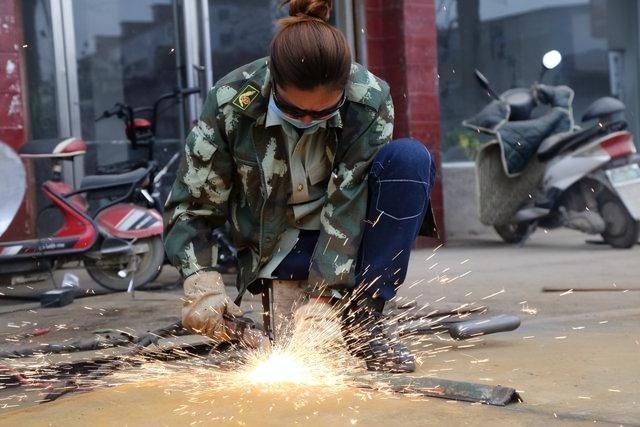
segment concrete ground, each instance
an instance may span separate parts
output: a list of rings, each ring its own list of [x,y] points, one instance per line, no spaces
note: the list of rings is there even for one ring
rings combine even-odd
[[[475,303],[489,306],[490,313],[520,314],[523,324],[517,331],[460,342],[434,337],[424,340],[409,340],[421,363],[417,375],[512,387],[518,390],[525,402],[505,407],[493,407],[411,396],[392,396],[355,390],[284,390],[276,393],[230,389],[223,392],[214,387],[200,392],[196,396],[180,384],[193,382],[193,373],[175,372],[149,380],[78,394],[72,394],[51,403],[37,405],[38,390],[8,389],[0,391],[0,425],[181,425],[198,423],[232,425],[376,425],[393,423],[403,425],[528,425],[571,424],[640,425],[640,248],[616,251],[604,245],[586,244],[584,234],[561,231],[535,234],[524,248],[506,246],[493,237],[462,242],[451,242],[440,250],[420,249],[413,252],[409,273],[400,297],[435,307]],[[36,303],[0,302],[0,350],[29,343],[30,339],[19,335],[47,325],[52,331],[31,341],[43,342],[90,337],[93,330],[106,327],[139,333],[175,321],[181,305],[179,289],[136,293],[136,300],[125,294],[110,294],[81,299],[64,308],[40,310]],[[178,276],[168,268],[160,278],[160,284],[170,285]],[[38,289],[2,290],[6,294],[10,292],[36,293]],[[562,291],[545,293],[542,288],[554,288]],[[81,277],[82,286],[89,287],[88,278]],[[258,304],[256,298],[244,304]]]

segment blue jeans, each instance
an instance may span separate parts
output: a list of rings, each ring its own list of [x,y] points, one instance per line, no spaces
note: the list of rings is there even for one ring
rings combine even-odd
[[[369,187],[366,223],[360,246],[356,269],[356,285],[368,286],[367,292],[374,293],[384,300],[393,298],[398,288],[404,281],[407,271],[411,247],[419,231],[428,207],[429,198],[435,178],[435,164],[430,153],[423,144],[413,139],[397,139],[383,147],[375,157],[367,178]],[[301,281],[307,278],[311,258],[318,236],[318,231],[301,230],[299,238],[293,249],[274,271],[274,276]]]

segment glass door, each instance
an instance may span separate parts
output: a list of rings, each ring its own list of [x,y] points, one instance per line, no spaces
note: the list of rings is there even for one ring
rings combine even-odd
[[[28,139],[41,139],[57,137],[59,132],[58,109],[58,96],[56,82],[56,66],[54,54],[54,36],[51,17],[52,12],[50,3],[45,0],[24,0],[22,4],[23,29],[24,39],[24,51],[26,67],[26,73],[27,99],[30,119],[28,133]]]
[[[210,49],[212,61],[211,72],[214,82],[236,68],[267,55],[268,45],[276,30],[277,20],[284,14],[279,8],[280,0],[245,0],[241,2],[234,0],[208,0],[210,37]]]
[[[277,21],[288,13],[286,8],[280,8],[281,0],[201,0],[207,12],[201,14],[203,34],[208,34],[208,38],[202,41],[202,47],[200,51],[202,62],[207,68],[207,74],[213,83],[233,70],[256,59],[267,56],[268,52],[268,46],[277,29]],[[356,33],[352,0],[341,0],[335,2],[330,22],[342,30],[350,44],[353,52],[357,52],[354,46]],[[354,53],[354,60],[358,56]]]
[[[71,5],[73,20],[79,115],[82,138],[89,140],[101,140],[122,139],[124,135],[122,122],[114,119],[94,121],[102,112],[111,108],[115,103],[120,102],[136,107],[151,106],[159,96],[172,90],[177,84],[176,51],[176,32],[174,26],[174,9],[171,0],[72,0]],[[157,138],[178,138],[178,110],[174,107],[165,110],[157,122]]]
[[[123,124],[114,119],[95,122],[98,116],[118,102],[138,107],[149,106],[160,96],[178,87],[201,87],[201,94],[188,98],[185,110],[167,103],[158,120],[157,135],[159,139],[180,139],[199,115],[206,91],[217,80],[237,67],[267,55],[268,45],[277,28],[277,20],[287,13],[280,6],[280,0],[25,0],[26,21],[32,20],[33,53],[40,56],[31,59],[34,80],[55,82],[55,90],[50,86],[37,88],[39,102],[31,106],[33,115],[42,118],[42,129],[34,129],[34,135],[80,136],[88,141],[121,141],[125,139]],[[355,31],[352,0],[337,1],[331,22],[343,31],[352,45]],[[42,17],[46,17],[51,23],[48,30]]]

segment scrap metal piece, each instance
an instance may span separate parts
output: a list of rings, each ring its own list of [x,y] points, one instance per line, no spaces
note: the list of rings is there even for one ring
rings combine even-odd
[[[475,303],[439,303],[433,306],[429,303],[423,304],[416,301],[412,301],[394,304],[393,301],[385,305],[385,314],[391,316],[399,316],[403,319],[434,318],[445,316],[461,316],[475,313],[488,312],[488,306]]]
[[[463,319],[446,316],[436,319],[423,318],[404,322],[395,329],[400,336],[422,334],[440,334],[447,332],[453,339],[462,340],[472,338],[478,336],[511,331],[517,329],[521,323],[519,316],[509,315],[498,315],[489,317],[482,316],[478,316],[471,319]]]
[[[629,287],[622,286],[618,287],[605,287],[583,288],[566,288],[544,287],[542,288],[542,292],[562,293],[585,292],[619,292],[640,291],[640,288],[636,287]]]
[[[515,389],[499,385],[495,386],[427,377],[411,377],[381,373],[376,373],[354,378],[354,384],[359,387],[383,391],[389,391],[397,393],[414,394],[439,398],[498,406],[502,406],[523,401]]]
[[[448,331],[451,337],[459,340],[471,338],[477,336],[490,334],[494,333],[511,331],[517,329],[521,323],[519,317],[512,315],[501,315],[489,317],[484,319],[472,320],[462,322],[458,322],[449,327]]]

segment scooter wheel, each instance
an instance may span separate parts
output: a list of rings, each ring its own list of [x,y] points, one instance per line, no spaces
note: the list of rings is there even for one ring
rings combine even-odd
[[[529,223],[514,223],[510,224],[500,225],[493,226],[498,235],[507,243],[511,244],[515,244],[519,243],[524,239],[527,234]]]
[[[151,238],[139,240],[136,244],[147,244],[148,250],[138,255],[137,270],[133,273],[134,289],[141,289],[157,277],[160,270],[164,262],[164,249],[161,237],[157,236]],[[130,276],[121,277],[118,273],[127,267],[121,263],[122,260],[118,258],[111,259],[107,256],[99,261],[85,260],[85,268],[92,279],[105,288],[115,291],[127,291],[130,280]],[[115,257],[121,257],[121,255],[112,255]]]
[[[605,222],[605,231],[601,234],[606,243],[615,248],[627,249],[633,247],[638,241],[640,233],[640,223],[633,218],[628,211],[619,197],[609,191],[604,191],[598,198],[598,207],[601,215]]]

